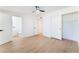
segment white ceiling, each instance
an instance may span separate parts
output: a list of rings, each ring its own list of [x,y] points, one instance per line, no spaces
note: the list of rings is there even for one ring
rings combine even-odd
[[[31,12],[35,10],[35,7],[33,6],[0,6],[0,10],[3,11],[4,11],[8,12],[6,11],[11,12],[18,13],[25,14],[28,13],[26,14],[31,13],[33,13]],[[45,12],[49,12],[54,11],[65,8],[69,7],[67,6],[40,6],[40,9],[45,10]]]

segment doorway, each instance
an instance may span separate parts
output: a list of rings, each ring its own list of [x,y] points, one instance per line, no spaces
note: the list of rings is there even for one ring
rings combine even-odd
[[[62,20],[63,25],[63,29],[62,27],[63,32],[62,35],[64,40],[65,39],[71,40],[78,41],[79,37],[79,30],[78,17],[78,12],[71,12],[73,13],[64,14],[62,17],[63,22]]]
[[[22,32],[22,18],[17,16],[12,16],[12,31],[13,35],[12,33],[13,36],[17,36],[21,34]]]
[[[41,16],[40,19],[38,21],[38,28],[39,26],[38,31],[39,34],[43,34],[43,20]]]
[[[34,23],[33,26],[34,31],[34,35],[42,34],[41,35],[43,34],[43,21],[41,17],[38,18],[36,18],[33,23]]]

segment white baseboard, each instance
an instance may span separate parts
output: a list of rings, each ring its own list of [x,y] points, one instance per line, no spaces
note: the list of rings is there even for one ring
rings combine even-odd
[[[11,41],[12,40],[7,40],[7,41],[0,43],[0,45],[6,44],[7,43]]]
[[[35,35],[21,35],[21,37],[30,37]]]

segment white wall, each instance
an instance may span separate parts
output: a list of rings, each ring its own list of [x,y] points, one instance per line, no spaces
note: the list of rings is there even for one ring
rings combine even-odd
[[[78,7],[68,7],[70,8],[66,8],[59,10],[46,14],[43,16],[44,20],[44,30],[43,34],[46,36],[50,37],[54,37],[60,39],[62,38],[62,15],[64,14],[73,12],[78,11]]]
[[[12,27],[11,16],[7,14],[0,12],[0,30],[4,30],[1,32],[0,33],[0,45],[5,43],[9,41],[10,41],[10,40],[12,36]]]
[[[34,35],[34,24],[33,23],[35,19],[33,18],[35,17],[30,14],[29,14],[27,15],[22,16],[22,21],[23,19],[22,24],[22,35],[27,37],[30,36]]]

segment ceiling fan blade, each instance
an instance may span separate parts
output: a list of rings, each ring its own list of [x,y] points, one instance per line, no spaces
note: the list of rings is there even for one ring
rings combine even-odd
[[[42,12],[46,12],[44,10],[40,10]]]
[[[36,10],[31,13],[33,13],[38,11],[41,12],[46,12],[44,10],[40,10],[39,6],[35,6]]]

